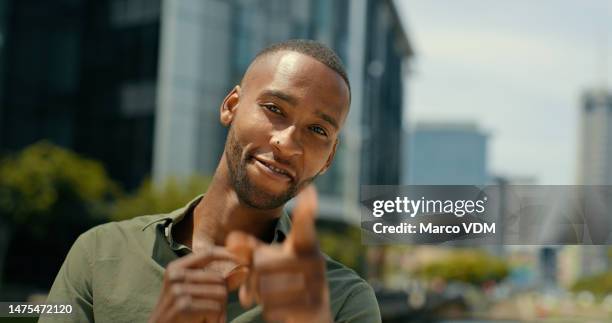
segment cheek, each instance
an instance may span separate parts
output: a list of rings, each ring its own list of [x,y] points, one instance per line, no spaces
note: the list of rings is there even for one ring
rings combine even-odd
[[[254,144],[258,146],[267,141],[272,128],[272,126],[267,118],[261,113],[253,109],[250,109],[238,114],[233,125],[236,127],[236,137],[247,150],[249,145]]]
[[[316,175],[324,168],[331,153],[331,148],[325,147],[320,148],[314,148],[310,150],[310,153],[307,153],[305,157],[305,165],[307,165],[307,169],[305,169],[305,174],[306,172],[308,178]]]

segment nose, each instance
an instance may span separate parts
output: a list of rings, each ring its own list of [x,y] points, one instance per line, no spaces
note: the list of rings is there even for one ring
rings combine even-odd
[[[291,125],[283,129],[275,131],[270,140],[270,144],[274,147],[277,153],[284,159],[286,159],[302,154],[303,151],[302,146],[297,137],[298,137],[295,125]]]

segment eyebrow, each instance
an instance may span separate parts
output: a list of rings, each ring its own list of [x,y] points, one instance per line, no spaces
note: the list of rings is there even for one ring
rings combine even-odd
[[[276,90],[265,90],[262,94],[262,96],[271,96],[287,102],[293,105],[297,105],[297,99],[293,96],[284,92]]]
[[[288,103],[292,105],[297,105],[297,98],[291,95],[281,91],[277,90],[270,90],[272,89],[263,91],[262,96],[270,96],[275,97]],[[335,119],[329,115],[321,111],[318,110],[314,113],[319,117],[331,125],[337,130],[339,129],[339,126]]]
[[[320,111],[316,111],[316,114],[325,121],[332,125],[335,129],[336,130],[340,129],[339,128],[338,124],[333,117],[325,113]]]

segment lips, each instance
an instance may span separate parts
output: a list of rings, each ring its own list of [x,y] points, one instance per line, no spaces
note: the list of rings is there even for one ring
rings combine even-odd
[[[285,177],[290,180],[292,181],[296,178],[292,170],[285,166],[272,161],[256,157],[253,157],[253,159],[264,167],[268,170],[276,175]]]

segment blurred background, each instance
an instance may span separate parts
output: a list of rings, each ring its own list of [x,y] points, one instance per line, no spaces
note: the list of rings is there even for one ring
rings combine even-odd
[[[606,246],[498,246],[491,248],[420,246],[364,247],[360,241],[359,185],[439,184],[510,185],[612,185],[612,91],[608,90],[612,52],[612,4],[606,0],[511,1],[337,0],[0,0],[0,301],[43,300],[67,252],[76,237],[90,227],[101,223],[173,210],[205,190],[224,146],[226,131],[218,122],[218,108],[224,96],[239,80],[256,52],[272,43],[292,38],[316,39],[332,47],[345,62],[352,86],[352,106],[334,165],[317,183],[320,193],[319,238],[324,251],[358,272],[374,286],[385,322],[522,320],[529,321],[612,321],[612,249]]]

